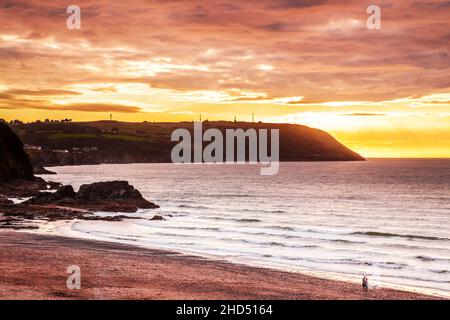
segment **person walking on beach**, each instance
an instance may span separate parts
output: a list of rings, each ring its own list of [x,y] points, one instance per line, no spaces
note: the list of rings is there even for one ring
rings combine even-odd
[[[368,279],[365,275],[362,280],[362,286],[364,291],[368,291]]]

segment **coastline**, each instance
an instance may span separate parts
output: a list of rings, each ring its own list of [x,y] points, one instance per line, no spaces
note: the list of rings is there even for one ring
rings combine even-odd
[[[2,246],[0,253],[0,264],[2,268],[0,275],[0,299],[185,299],[237,299],[306,299],[440,299],[444,298],[419,293],[387,288],[374,289],[367,292],[362,291],[361,286],[355,283],[322,278],[302,273],[283,271],[203,258],[159,249],[151,249],[111,242],[106,242],[24,232],[8,231],[0,231],[0,242]],[[79,265],[81,269],[81,290],[68,290],[66,284],[67,268],[72,265]]]

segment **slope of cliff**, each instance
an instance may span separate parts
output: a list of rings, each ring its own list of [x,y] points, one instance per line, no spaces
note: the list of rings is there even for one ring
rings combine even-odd
[[[19,180],[33,180],[33,169],[27,155],[24,150],[22,142],[14,132],[4,123],[0,123],[0,183],[18,179]]]

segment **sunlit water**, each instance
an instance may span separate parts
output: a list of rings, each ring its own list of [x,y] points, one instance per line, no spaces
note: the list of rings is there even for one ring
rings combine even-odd
[[[142,246],[166,248],[260,266],[338,275],[357,280],[366,275],[378,286],[389,284],[430,290],[449,295],[450,289],[450,160],[372,160],[365,162],[315,162],[281,163],[279,175],[261,177],[258,166],[245,165],[193,165],[147,164],[82,166],[52,168],[59,176],[47,177],[78,188],[81,184],[110,180],[128,180],[148,199],[160,205],[161,209],[140,211],[134,215],[145,219],[120,222],[76,221],[59,228],[55,231],[67,235],[136,244]],[[166,221],[149,221],[156,214],[164,216]]]

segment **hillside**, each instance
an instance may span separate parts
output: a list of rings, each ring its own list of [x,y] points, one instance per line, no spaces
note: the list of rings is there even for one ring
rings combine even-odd
[[[14,129],[23,141],[34,165],[50,166],[61,165],[75,165],[109,163],[118,163],[171,162],[171,151],[176,142],[172,142],[170,138],[173,131],[178,128],[185,128],[193,132],[193,122],[167,123],[133,123],[109,121],[90,122],[66,123],[58,122],[20,124],[12,125]],[[348,161],[365,160],[360,155],[347,148],[324,131],[300,125],[219,121],[219,122],[203,122],[203,132],[209,128],[217,128],[223,131],[227,129],[280,129],[280,161]]]

